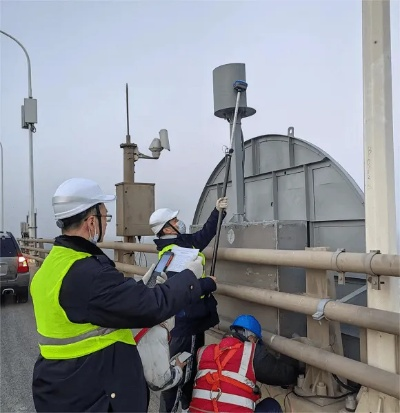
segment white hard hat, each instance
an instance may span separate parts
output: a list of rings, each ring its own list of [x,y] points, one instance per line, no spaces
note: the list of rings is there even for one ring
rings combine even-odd
[[[115,200],[115,196],[104,194],[99,185],[95,182],[91,180],[82,178],[72,178],[62,183],[57,189],[52,199],[52,203],[56,220],[68,218],[76,215],[84,211],[97,204],[108,202]]]
[[[157,235],[161,230],[167,222],[178,216],[179,210],[174,211],[168,208],[162,208],[157,210],[150,216],[149,223],[154,234]]]

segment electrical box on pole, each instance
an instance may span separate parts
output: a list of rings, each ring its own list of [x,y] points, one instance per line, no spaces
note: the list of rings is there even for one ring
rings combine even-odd
[[[137,236],[154,235],[148,223],[150,216],[154,211],[155,207],[154,183],[129,183],[124,182],[116,184],[116,200],[117,204],[116,211],[116,235],[125,237],[130,236]]]

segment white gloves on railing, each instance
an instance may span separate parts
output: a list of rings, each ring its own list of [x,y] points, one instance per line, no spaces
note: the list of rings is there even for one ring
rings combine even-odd
[[[219,198],[216,203],[216,208],[219,212],[225,209],[227,209],[228,205],[228,198],[226,197],[221,197],[223,198]]]

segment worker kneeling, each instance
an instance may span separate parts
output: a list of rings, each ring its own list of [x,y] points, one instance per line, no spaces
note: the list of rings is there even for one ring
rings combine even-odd
[[[189,412],[194,413],[262,412],[267,413],[282,412],[280,405],[274,398],[265,398],[256,405],[261,396],[261,392],[255,381],[270,385],[289,385],[295,383],[298,371],[298,362],[286,356],[275,357],[262,342],[261,327],[258,321],[251,315],[240,315],[231,326],[231,335],[224,337],[219,344],[213,344],[200,348],[197,354],[198,368]]]

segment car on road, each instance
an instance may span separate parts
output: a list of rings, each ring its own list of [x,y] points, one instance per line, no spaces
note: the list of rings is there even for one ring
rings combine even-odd
[[[0,286],[1,298],[3,299],[6,294],[14,294],[18,303],[24,303],[28,301],[29,293],[30,270],[27,260],[23,255],[19,246],[15,238],[11,232],[6,232],[0,231]]]

